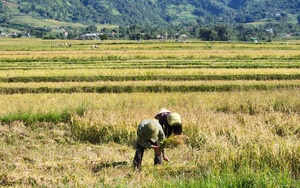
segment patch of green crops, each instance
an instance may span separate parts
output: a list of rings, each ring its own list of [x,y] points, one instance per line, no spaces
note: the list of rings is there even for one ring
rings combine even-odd
[[[171,68],[176,69],[181,68],[299,68],[300,66],[299,62],[295,59],[291,58],[280,58],[276,59],[259,58],[255,59],[247,58],[235,58],[217,57],[213,57],[209,59],[196,59],[192,58],[188,59],[177,59],[171,58],[151,59],[143,57],[133,57],[132,59],[128,59],[124,57],[112,56],[107,57],[100,57],[78,58],[61,57],[59,58],[31,58],[9,59],[0,59],[0,70],[33,69],[49,69],[58,68],[71,69],[78,68],[83,66],[87,68],[92,67],[101,69],[102,68],[118,69],[131,68],[129,69],[136,68],[134,69],[141,68]]]
[[[253,171],[249,169],[245,169],[237,173],[231,172],[225,172],[219,175],[215,175],[207,173],[202,174],[197,178],[195,177],[191,179],[183,177],[176,179],[176,177],[169,181],[162,180],[150,186],[150,187],[154,187],[158,186],[165,187],[192,188],[204,188],[227,187],[234,187],[238,188],[241,187],[245,188],[262,187],[287,187],[294,188],[299,187],[300,183],[293,179],[289,177],[287,173],[283,174],[272,171],[253,172]]]
[[[73,114],[74,115],[75,114],[79,116],[83,116],[86,110],[85,107],[80,106],[74,109],[74,111],[66,110],[65,110],[61,112],[51,112],[43,114],[41,113],[34,114],[32,113],[28,113],[12,114],[5,116],[0,117],[0,122],[4,123],[9,124],[15,121],[21,121],[25,123],[27,125],[32,125],[36,123],[43,122],[49,122],[57,124],[58,123],[70,123]]]
[[[14,94],[37,93],[123,93],[146,92],[150,92],[154,93],[161,92],[222,92],[241,91],[260,90],[264,90],[271,91],[269,90],[288,89],[296,89],[300,88],[300,85],[296,84],[272,84],[268,85],[264,84],[256,84],[246,85],[232,84],[230,85],[203,85],[195,86],[190,85],[180,86],[167,86],[163,85],[147,86],[121,86],[123,85],[115,86],[93,86],[71,87],[65,88],[67,87],[55,88],[50,87],[30,88],[25,87],[13,88],[6,88],[4,87],[0,88],[0,94]]]
[[[25,113],[21,114],[14,114],[2,117],[0,117],[0,121],[8,124],[14,121],[21,121],[28,125],[30,125],[39,122],[51,122],[56,123],[65,122],[69,122],[71,117],[71,114],[68,112],[65,112],[61,113],[56,113],[38,114]]]
[[[8,78],[0,77],[0,82],[9,82],[7,83],[14,82],[86,82],[107,81],[136,81],[157,80],[180,81],[184,80],[184,81],[188,80],[192,81],[193,80],[295,80],[300,79],[300,74],[248,74],[242,75],[243,74],[239,75],[168,75],[134,76],[57,76],[49,77],[51,76],[39,77],[12,77]]]

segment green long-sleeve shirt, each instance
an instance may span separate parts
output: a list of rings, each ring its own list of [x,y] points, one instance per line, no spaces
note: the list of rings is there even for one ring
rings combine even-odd
[[[142,120],[138,126],[137,133],[137,143],[142,146],[146,148],[150,148],[152,144],[151,145],[150,139],[154,140],[155,141],[163,141],[161,140],[165,139],[165,135],[161,126],[157,120],[153,119],[144,119],[146,120]],[[158,130],[158,134],[156,138],[149,138],[144,134],[143,129],[147,123],[154,123],[157,127],[159,131]]]

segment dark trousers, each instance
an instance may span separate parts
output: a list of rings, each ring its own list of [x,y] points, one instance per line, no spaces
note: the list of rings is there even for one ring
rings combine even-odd
[[[136,152],[134,157],[134,161],[133,162],[134,168],[140,168],[142,161],[143,155],[146,148],[142,146],[137,143],[136,146]],[[154,158],[154,165],[158,164],[162,164],[162,158],[161,153],[159,154],[157,154],[154,152],[155,153]],[[155,145],[157,144],[152,144]]]

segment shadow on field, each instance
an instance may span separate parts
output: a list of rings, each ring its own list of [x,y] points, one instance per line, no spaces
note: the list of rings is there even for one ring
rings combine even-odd
[[[126,161],[122,161],[120,162],[103,163],[100,163],[95,165],[92,169],[93,172],[96,173],[106,168],[115,167],[127,166],[128,164],[128,162]]]

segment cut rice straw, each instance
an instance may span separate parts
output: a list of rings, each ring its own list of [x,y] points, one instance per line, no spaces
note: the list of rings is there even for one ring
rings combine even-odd
[[[180,134],[182,135],[173,135],[169,137],[164,139],[161,144],[160,147],[161,149],[168,148],[173,148],[184,144],[188,137],[189,136],[184,135]]]

